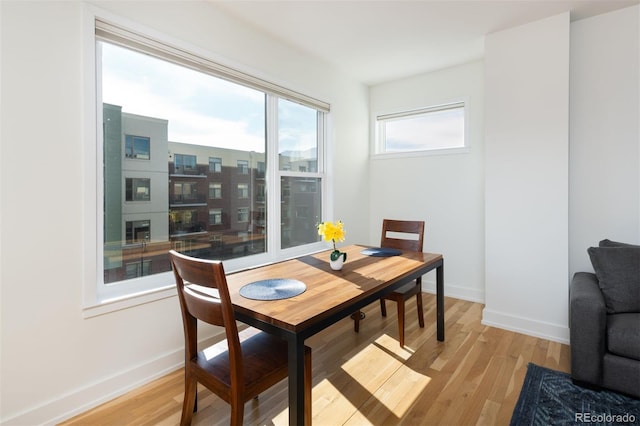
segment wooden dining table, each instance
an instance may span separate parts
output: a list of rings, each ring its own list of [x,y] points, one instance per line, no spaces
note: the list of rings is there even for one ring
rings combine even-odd
[[[304,401],[304,343],[306,339],[373,302],[382,296],[423,275],[432,270],[436,269],[436,305],[437,341],[444,341],[444,260],[441,254],[402,251],[399,255],[381,257],[366,255],[361,252],[368,246],[350,245],[339,250],[347,253],[347,260],[341,270],[335,271],[330,268],[329,261],[330,250],[228,274],[227,280],[237,320],[285,339],[288,343],[289,374],[288,378],[289,394],[289,425],[301,425],[310,422],[311,401]],[[279,300],[258,300],[246,298],[239,293],[241,288],[254,282],[275,279],[294,279],[306,284],[306,290],[299,295]]]

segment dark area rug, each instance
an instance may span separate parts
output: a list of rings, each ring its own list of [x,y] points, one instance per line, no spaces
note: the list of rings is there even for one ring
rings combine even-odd
[[[602,390],[598,391],[583,388],[573,384],[569,374],[549,369],[530,363],[527,368],[527,372],[519,398],[514,410],[511,421],[511,426],[538,425],[542,426],[553,425],[640,425],[640,400],[631,398],[614,392]]]

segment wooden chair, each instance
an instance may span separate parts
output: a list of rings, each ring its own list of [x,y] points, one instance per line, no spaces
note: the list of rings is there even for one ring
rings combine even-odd
[[[244,404],[288,376],[287,343],[278,337],[249,328],[239,334],[227,284],[222,262],[192,258],[171,250],[169,254],[176,282],[183,321],[185,341],[185,389],[181,425],[190,425],[196,406],[197,381],[201,383],[222,399],[231,405],[230,425],[239,426],[243,424]],[[197,350],[197,320],[225,328],[226,340],[201,351]],[[311,349],[305,346],[305,403],[311,407]],[[310,408],[305,419],[305,424],[310,424],[311,415]]]
[[[424,221],[405,221],[385,219],[383,221],[381,241],[380,246],[387,248],[392,248],[409,251],[422,251],[424,238]],[[405,301],[415,295],[417,303],[417,310],[419,326],[424,328],[424,320],[422,294],[421,277],[418,277],[415,282],[411,282],[405,285],[380,299],[381,312],[383,316],[386,316],[386,300],[391,300],[396,302],[397,306],[399,333],[399,344],[403,348],[404,342]],[[361,317],[359,310],[353,315],[355,332],[359,332],[359,324]],[[418,237],[415,239],[396,238],[399,234],[412,235]],[[388,232],[399,233],[394,236],[389,236]]]

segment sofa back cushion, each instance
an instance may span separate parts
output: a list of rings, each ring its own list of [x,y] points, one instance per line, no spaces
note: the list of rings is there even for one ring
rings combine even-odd
[[[608,239],[604,239],[599,242],[599,247],[627,247],[636,248],[640,249],[640,245],[636,245],[622,242],[612,241]]]
[[[607,313],[612,314],[617,313],[640,312],[640,246],[625,245],[618,246],[589,247],[588,252],[598,280],[598,284],[604,296]]]

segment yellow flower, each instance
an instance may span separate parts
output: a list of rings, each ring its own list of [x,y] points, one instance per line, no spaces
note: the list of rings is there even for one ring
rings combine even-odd
[[[325,241],[333,241],[335,249],[335,242],[339,242],[344,241],[345,237],[345,233],[342,221],[339,221],[335,223],[329,222],[323,222],[318,225],[318,235],[322,236]]]

